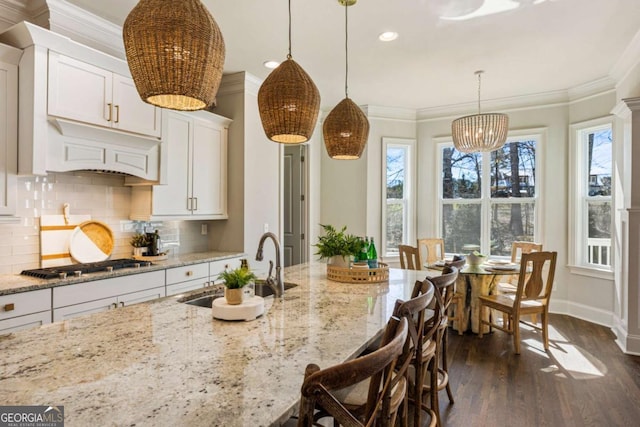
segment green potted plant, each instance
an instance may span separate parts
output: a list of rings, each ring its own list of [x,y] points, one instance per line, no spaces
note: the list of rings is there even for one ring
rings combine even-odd
[[[223,280],[225,288],[225,298],[228,304],[233,305],[241,304],[243,300],[243,287],[256,280],[255,274],[249,269],[245,267],[241,267],[234,269],[228,269],[223,271],[217,278]]]
[[[348,266],[352,256],[357,256],[360,252],[364,243],[360,237],[346,233],[346,226],[342,227],[338,232],[333,225],[324,225],[320,224],[323,229],[325,234],[318,237],[318,243],[315,245],[318,250],[315,254],[320,256],[320,259],[327,259],[329,264]]]
[[[130,245],[134,248],[133,253],[134,256],[142,256],[147,252],[147,248],[150,242],[145,234],[137,233],[131,237],[130,241]]]

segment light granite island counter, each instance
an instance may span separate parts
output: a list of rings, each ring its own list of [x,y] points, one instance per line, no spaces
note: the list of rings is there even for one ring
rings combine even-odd
[[[389,282],[373,284],[346,284],[326,280],[326,264],[313,262],[284,269],[284,280],[299,285],[286,291],[284,300],[265,299],[265,314],[254,321],[229,322],[212,319],[211,309],[180,303],[175,296],[57,323],[0,337],[0,401],[2,405],[64,405],[66,426],[249,426],[278,425],[292,415],[299,400],[305,367],[312,362],[325,368],[351,358],[369,343],[384,326],[393,309],[396,299],[408,299],[416,280],[421,280],[435,272],[391,269]]]

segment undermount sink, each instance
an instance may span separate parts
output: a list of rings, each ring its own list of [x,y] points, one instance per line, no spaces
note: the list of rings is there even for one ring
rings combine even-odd
[[[179,302],[198,306],[211,308],[212,306],[213,300],[223,297],[224,295],[223,291],[217,290],[212,290],[204,293],[198,293],[192,296],[180,299]],[[264,283],[264,280],[258,280],[255,284],[255,295],[263,297],[268,297],[274,295],[273,289]],[[298,286],[297,284],[293,283],[285,282],[284,287],[285,291]]]

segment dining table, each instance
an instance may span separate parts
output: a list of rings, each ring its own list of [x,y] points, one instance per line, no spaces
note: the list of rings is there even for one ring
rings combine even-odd
[[[453,329],[459,332],[464,332],[470,330],[474,333],[479,333],[479,295],[488,295],[496,293],[498,284],[503,278],[506,281],[511,281],[519,276],[520,270],[519,264],[512,263],[501,260],[489,260],[482,265],[466,265],[460,270],[456,283],[456,294],[460,294],[464,303],[464,307],[462,311],[462,318],[458,320],[454,320],[452,325]],[[434,270],[443,270],[445,262],[441,261],[427,266],[427,269]],[[489,333],[489,325],[483,325],[483,333]],[[483,313],[484,320],[489,320],[490,312]]]

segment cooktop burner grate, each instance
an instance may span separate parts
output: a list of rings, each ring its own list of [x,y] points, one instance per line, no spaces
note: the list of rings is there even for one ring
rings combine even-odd
[[[75,274],[79,271],[81,274],[105,271],[111,269],[115,270],[118,269],[152,265],[150,264],[152,263],[140,261],[135,259],[116,259],[99,262],[91,263],[85,263],[43,268],[22,271],[20,275],[25,275],[45,279],[59,278],[62,272],[70,276]]]

